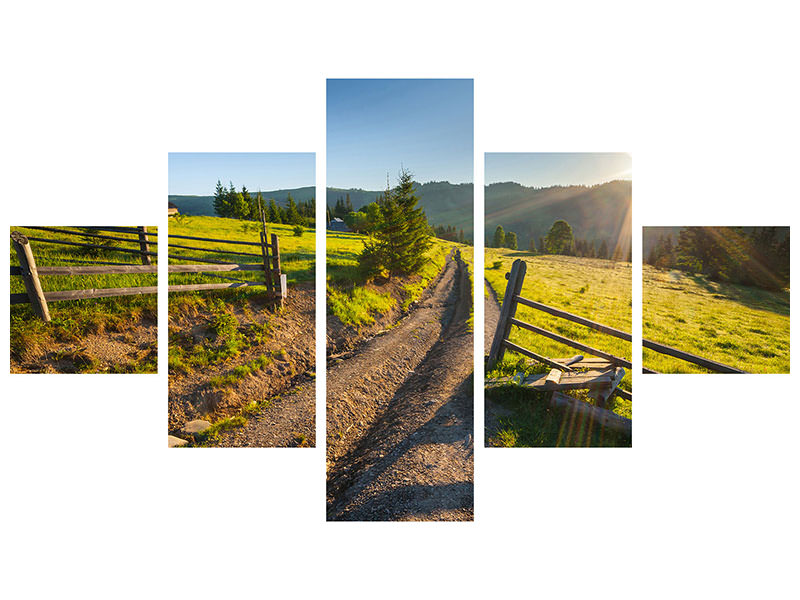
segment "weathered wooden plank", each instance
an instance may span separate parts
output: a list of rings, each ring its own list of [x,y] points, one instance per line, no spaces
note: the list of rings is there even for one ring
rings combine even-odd
[[[258,287],[264,287],[263,282],[238,282],[234,283],[215,283],[195,284],[173,285],[168,286],[168,292],[174,292],[199,291],[208,290],[236,288],[257,286]]]
[[[503,348],[507,349],[557,369],[568,371],[572,370],[571,367],[565,366],[537,353],[517,345],[506,339],[501,341]]]
[[[263,271],[263,265],[259,264],[214,264],[192,265],[171,265],[168,266],[168,273],[191,273],[214,272],[254,271]]]
[[[23,279],[28,297],[34,311],[40,318],[47,322],[51,320],[47,303],[47,298],[43,291],[39,280],[36,263],[27,237],[18,231],[11,232],[11,239],[20,264],[20,273]]]
[[[109,226],[89,226],[94,230],[110,232],[124,233],[139,234],[138,229],[135,227]],[[147,235],[153,236],[157,234],[151,233]]]
[[[607,399],[614,393],[625,374],[625,370],[622,368],[617,368],[614,373],[610,386],[607,388],[600,388],[593,390],[592,394],[596,401],[596,405],[602,408],[605,408]]]
[[[20,267],[18,266],[11,265],[10,268],[10,275],[21,275],[22,271]]]
[[[287,274],[280,274],[280,294],[282,299],[286,299],[288,295]]]
[[[518,303],[579,324],[630,342],[632,338],[630,333],[598,323],[571,313],[554,308],[519,296],[517,299]]]
[[[143,265],[148,265],[152,264],[152,262],[149,253],[150,249],[147,237],[147,232],[146,227],[142,226],[138,226],[139,234],[138,233],[140,248],[142,252],[141,260]]]
[[[591,371],[578,373],[563,373],[558,383],[546,380],[550,374],[536,374],[530,375],[518,382],[513,382],[511,377],[491,378],[486,381],[485,387],[490,388],[508,386],[514,384],[537,391],[591,389],[599,387],[607,387],[611,385],[613,378],[612,372],[602,372]]]
[[[565,411],[570,417],[575,416],[583,417],[592,421],[593,425],[618,432],[628,437],[632,437],[632,424],[631,420],[617,415],[611,411],[606,409],[594,406],[588,403],[561,393],[556,391],[552,395],[549,401],[550,407]]]
[[[216,242],[221,243],[241,245],[246,245],[259,247],[262,245],[258,242],[254,242],[235,240],[229,240],[210,238],[206,238],[193,236],[189,236],[173,234],[168,235],[169,238],[186,239],[198,241]]]
[[[188,246],[170,243],[169,246],[170,249],[174,248],[187,249],[213,253],[218,254],[223,254],[252,257],[261,258],[261,254],[228,250],[222,250],[214,248],[208,248]]]
[[[270,235],[272,250],[272,270],[277,273],[280,273],[281,266],[280,263],[280,256],[278,236],[274,233]],[[280,275],[273,280],[274,286],[273,291],[280,296],[280,301],[282,307],[284,298],[282,294],[280,286]]]
[[[561,343],[572,347],[576,349],[604,359],[615,364],[629,368],[632,368],[631,362],[627,360],[591,347],[587,345],[565,337],[520,320],[513,318],[509,320],[511,324],[544,336]]]
[[[110,297],[134,295],[155,294],[159,291],[157,286],[143,286],[139,287],[117,288],[101,288],[48,292],[44,294],[48,302],[74,300]]]
[[[110,236],[93,233],[72,230],[60,228],[39,226],[27,226],[24,228],[29,229],[74,235],[102,239],[136,243],[140,241],[139,237],[133,238],[127,238],[116,236]],[[157,234],[147,233],[145,229],[144,236],[153,236]],[[149,244],[156,245],[157,241],[149,241]]]
[[[718,373],[743,374],[747,372],[737,368],[692,354],[678,349],[645,339],[642,339],[642,346],[660,353],[692,363]]]
[[[497,326],[487,361],[487,369],[492,369],[496,363],[502,361],[507,344],[505,344],[510,332],[510,319],[514,316],[516,309],[516,299],[521,291],[527,267],[524,261],[517,259],[512,265],[511,271],[507,276],[508,281]],[[540,360],[537,355],[531,357]]]
[[[40,275],[94,275],[124,273],[157,273],[157,265],[103,265],[97,266],[94,265],[90,266],[43,266],[38,269]]]
[[[614,395],[615,394],[622,398],[627,400],[632,401],[632,395],[629,391],[621,389],[622,388],[617,387],[614,391]]]
[[[238,263],[233,263],[229,261],[221,261],[212,259],[189,256],[180,255],[174,254],[168,254],[168,259],[191,261],[196,261],[200,263],[204,263],[220,265],[235,265]]]
[[[660,372],[655,371],[645,367],[642,367],[642,373],[645,374],[660,374]]]
[[[86,243],[72,242],[64,240],[58,240],[34,237],[29,237],[26,239],[46,243],[61,245],[66,245],[84,247],[99,249],[110,251],[127,253],[140,255],[143,251],[139,250],[134,250]],[[148,252],[148,255],[157,256],[157,252]]]
[[[11,293],[10,296],[10,305],[20,304],[24,304],[31,303],[27,293]]]
[[[588,357],[584,357],[579,361],[570,365],[572,368],[590,368],[598,370],[611,368],[614,364],[602,358]],[[565,364],[572,359],[560,358],[555,358],[554,361],[560,364]]]

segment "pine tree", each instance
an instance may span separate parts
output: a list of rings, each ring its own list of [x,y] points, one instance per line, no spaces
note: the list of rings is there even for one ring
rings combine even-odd
[[[302,219],[298,211],[297,206],[291,194],[287,194],[287,198],[286,217],[284,222],[290,225],[297,225],[302,224]]]
[[[574,238],[572,229],[568,223],[564,220],[556,220],[545,238],[545,243],[548,253],[553,254],[574,254]]]
[[[270,198],[269,205],[267,212],[267,218],[269,222],[278,224],[282,223],[279,207],[277,205],[274,198]]]
[[[608,247],[607,240],[603,239],[598,250],[597,254],[597,258],[606,259],[608,258]]]
[[[509,231],[505,236],[505,244],[506,248],[513,250],[517,250],[517,237],[515,232]]]
[[[418,272],[427,261],[426,253],[432,244],[431,233],[424,211],[417,204],[419,200],[416,196],[411,173],[402,168],[397,186],[386,191],[380,205],[381,213],[381,222],[365,245],[359,259],[362,268],[367,276],[374,276],[386,271],[390,277],[397,275],[408,275]]]
[[[493,241],[493,248],[501,248],[505,247],[505,233],[502,226],[498,225],[495,231]]]
[[[221,217],[227,216],[227,194],[228,190],[222,186],[220,180],[218,180],[215,190],[213,203],[215,214]]]

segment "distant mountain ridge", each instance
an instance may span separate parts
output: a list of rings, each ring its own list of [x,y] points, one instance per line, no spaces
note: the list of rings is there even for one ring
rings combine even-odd
[[[472,183],[453,184],[445,181],[424,183],[414,182],[416,192],[430,225],[451,225],[458,229],[463,229],[466,237],[472,239],[474,230],[473,215],[474,189]],[[327,192],[327,204],[333,210],[338,197],[345,198],[348,194],[355,211],[374,201],[383,194],[385,190],[366,190],[358,188],[338,188],[328,187]]]
[[[619,239],[623,244],[623,250],[626,254],[630,246],[631,222],[632,184],[630,180],[616,180],[592,186],[573,185],[539,188],[527,187],[515,182],[496,183],[485,186],[485,232],[487,245],[491,243],[496,227],[500,224],[506,232],[511,231],[517,233],[519,249],[528,249],[532,238],[537,241],[546,235],[553,223],[561,218],[570,224],[577,239],[606,240],[612,249]]]
[[[203,196],[193,195],[169,195],[168,200],[176,206],[181,214],[207,216],[215,216],[213,203],[214,195]],[[270,191],[260,191],[267,202],[272,198],[281,206],[285,207],[287,203],[287,197],[290,193],[296,202],[307,201],[315,197],[316,189],[313,185],[299,188],[274,190]],[[252,196],[256,196],[257,190],[249,190]]]

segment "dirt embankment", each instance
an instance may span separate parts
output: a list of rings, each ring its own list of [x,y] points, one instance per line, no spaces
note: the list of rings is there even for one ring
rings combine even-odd
[[[307,445],[314,445],[314,422],[313,379],[315,347],[315,302],[313,286],[291,287],[283,310],[278,312],[252,301],[248,305],[232,308],[240,329],[246,333],[251,325],[268,325],[268,331],[261,343],[252,346],[235,357],[221,363],[191,369],[187,374],[171,373],[169,380],[169,431],[177,435],[186,422],[196,419],[216,420],[235,415],[245,406],[254,401],[271,401],[259,414],[248,417],[248,426],[258,423],[262,425],[261,434],[251,430],[241,439],[242,445],[264,446],[292,445],[291,440],[303,435]],[[188,332],[199,344],[209,334],[209,314],[202,310],[194,314],[170,315],[170,331]],[[213,387],[212,380],[233,373],[235,368],[265,356],[269,363],[231,384]],[[221,445],[237,445],[230,442],[242,431],[232,431],[223,435]],[[305,385],[306,390],[302,397],[286,393],[298,385]],[[312,400],[307,396],[310,387]]]
[[[155,318],[146,316],[128,324],[116,323],[108,329],[64,339],[47,339],[39,343],[34,336],[29,336],[25,349],[18,357],[12,352],[10,360],[10,373],[119,373],[142,372],[155,373],[157,369],[157,322]]]
[[[417,306],[392,329],[365,342],[347,357],[329,361],[327,377],[328,398],[327,402],[328,516],[329,520],[470,520],[473,514],[472,334],[467,325],[471,300],[466,268],[460,259],[448,260],[440,275],[424,294]]]

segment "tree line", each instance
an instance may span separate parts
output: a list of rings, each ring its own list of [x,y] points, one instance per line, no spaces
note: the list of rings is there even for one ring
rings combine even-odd
[[[754,227],[748,232],[742,227],[704,227],[685,227],[679,232],[677,241],[673,242],[672,235],[661,235],[646,257],[646,262],[655,267],[665,269],[677,269],[691,273],[702,274],[715,281],[741,284],[773,290],[784,289],[789,283],[789,265],[790,233],[788,227]]]
[[[254,195],[243,185],[240,191],[236,189],[232,182],[225,188],[218,179],[215,190],[213,204],[216,216],[246,220],[260,220],[260,209],[264,210],[266,221],[271,223],[295,225],[307,227],[313,224],[315,212],[315,198],[297,203],[290,194],[287,194],[286,207],[280,206],[272,197],[267,204],[260,190]]]
[[[352,232],[369,235],[376,231],[381,223],[382,218],[381,207],[385,200],[387,193],[377,196],[375,200],[355,210],[348,192],[344,197],[340,196],[336,201],[333,208],[327,207],[326,217],[328,225],[333,218],[341,218]],[[466,238],[463,229],[458,229],[451,225],[437,225],[430,227],[430,235],[444,240],[471,245],[471,241]]]
[[[556,220],[545,237],[539,237],[538,242],[532,237],[528,250],[532,254],[564,255],[591,258],[609,259],[617,261],[627,260],[628,262],[632,261],[631,249],[629,245],[627,256],[621,246],[615,246],[612,250],[606,239],[598,240],[576,239],[572,229],[568,222],[564,220]],[[506,232],[501,225],[497,225],[492,241],[492,247],[518,250],[518,239],[516,233],[512,231]]]

